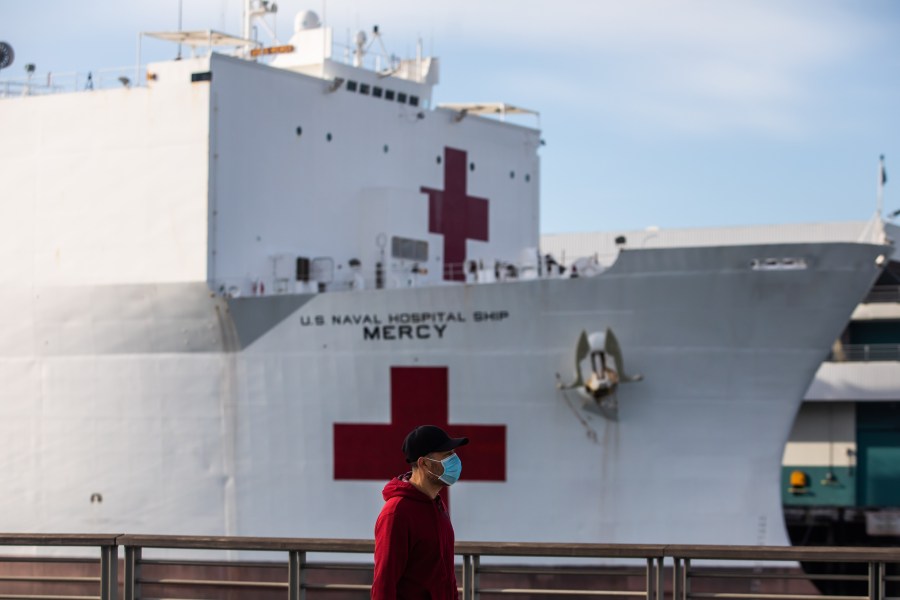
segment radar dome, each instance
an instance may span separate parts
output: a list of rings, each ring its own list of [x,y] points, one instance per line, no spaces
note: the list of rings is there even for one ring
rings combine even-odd
[[[306,29],[313,29],[321,26],[320,20],[317,14],[313,11],[307,10],[308,11],[303,11],[297,14],[295,18],[294,27],[295,32],[299,32]]]

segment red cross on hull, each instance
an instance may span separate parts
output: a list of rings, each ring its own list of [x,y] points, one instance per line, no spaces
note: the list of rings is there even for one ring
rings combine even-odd
[[[441,427],[453,437],[468,437],[470,441],[468,445],[459,449],[458,453],[463,463],[462,481],[506,481],[506,425],[448,424],[448,369],[444,367],[391,367],[391,422],[387,424],[362,424],[334,423],[334,479],[339,480],[386,480],[410,470],[401,453],[402,442],[407,434],[418,425],[429,424]]]
[[[444,191],[421,186],[421,192],[429,195],[429,232],[444,235],[443,257],[444,267],[444,280],[457,281],[465,281],[466,242],[469,239],[483,241],[489,241],[489,203],[487,199],[467,195],[467,152],[447,147],[444,154]]]

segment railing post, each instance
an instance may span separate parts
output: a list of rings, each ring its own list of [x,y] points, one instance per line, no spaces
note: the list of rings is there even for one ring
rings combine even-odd
[[[881,600],[882,596],[880,592],[882,587],[881,564],[874,561],[869,561],[868,566],[868,600]]]
[[[682,576],[682,583],[681,588],[682,600],[687,600],[690,596],[690,559],[684,559],[683,563]]]
[[[471,556],[467,554],[463,554],[462,559],[462,600],[470,600],[471,596],[471,581],[469,571],[469,564]]]
[[[304,585],[305,583],[305,552],[293,550],[289,552],[289,600],[305,600],[306,592]]]
[[[654,562],[654,558],[647,558],[646,561],[645,578],[646,600],[654,600],[656,579],[653,572]]]
[[[681,600],[681,559],[676,556],[672,556],[672,600]]]
[[[118,596],[118,546],[114,545],[106,545],[101,547],[101,600],[117,600]]]
[[[657,590],[656,600],[664,600],[665,591],[664,590],[665,585],[664,582],[664,557],[656,557],[656,592]]]
[[[480,559],[479,555],[473,555],[470,560],[471,562],[471,571],[472,593],[471,600],[478,600],[480,596],[479,587],[479,577],[478,572],[480,563]]]
[[[124,600],[139,600],[141,596],[140,584],[141,570],[141,548],[133,546],[125,546],[125,552],[124,575]]]

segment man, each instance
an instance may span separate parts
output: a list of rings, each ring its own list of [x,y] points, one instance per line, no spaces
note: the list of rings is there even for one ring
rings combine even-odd
[[[454,531],[440,494],[442,489],[453,484],[461,473],[461,463],[454,449],[468,443],[468,438],[450,438],[446,432],[436,426],[424,425],[416,428],[408,434],[401,448],[412,471],[391,480],[384,488],[383,495],[386,502],[375,524],[375,570],[371,596],[373,600],[457,600],[457,593],[454,560]]]

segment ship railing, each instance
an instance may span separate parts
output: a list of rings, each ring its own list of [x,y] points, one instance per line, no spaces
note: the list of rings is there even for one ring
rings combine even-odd
[[[27,77],[0,81],[0,98],[6,98],[109,89],[116,89],[133,87],[143,85],[146,74],[146,67],[131,66],[106,68],[85,72],[50,72],[39,75],[31,75]]]
[[[214,281],[215,288],[222,296],[286,294],[353,291],[363,289],[398,289],[435,286],[459,283],[482,284],[553,278],[593,277],[602,273],[606,267],[591,262],[591,268],[579,270],[554,264],[549,267],[532,263],[517,263],[498,261],[489,265],[461,264],[447,264],[435,270],[427,265],[408,261],[401,261],[382,270],[377,268],[361,269],[342,269],[336,277],[333,271],[318,279],[314,274],[309,281],[295,281],[287,277],[273,280],[258,279],[254,281]]]
[[[481,600],[482,596],[542,597],[561,596],[636,598],[651,600],[898,600],[900,550],[895,548],[800,547],[458,542],[456,548],[460,600]],[[0,534],[0,545],[46,550],[79,546],[100,550],[93,558],[62,558],[42,556],[0,556],[0,598],[134,600],[156,598],[287,598],[291,600],[318,598],[368,598],[371,589],[373,540],[127,535],[121,534],[90,535]],[[263,553],[268,559],[259,561],[183,558],[196,550],[209,553]],[[813,586],[815,582],[832,586],[832,591],[822,594]],[[51,567],[66,566],[69,574],[52,574]]]
[[[863,303],[900,303],[900,285],[878,285],[872,289],[863,301]]]
[[[358,59],[359,67],[376,72],[383,75],[392,74],[400,70],[405,62],[414,67],[407,78],[417,82],[424,82],[426,78],[425,66],[427,58],[422,56],[412,59],[404,59],[387,51],[383,45],[370,44],[361,56],[358,56],[356,45],[347,42],[333,41],[331,47],[331,58],[342,62],[348,65],[353,65]]]
[[[900,361],[900,344],[844,344],[833,350],[829,358],[829,362],[877,362]]]
[[[704,546],[672,545],[665,548],[664,555],[672,560],[672,600],[679,600],[822,600],[897,600],[900,578],[897,574],[900,567],[900,549],[894,548]],[[723,590],[724,581],[749,583],[747,592]],[[772,568],[772,566],[801,563],[804,570]],[[729,564],[753,565],[749,568],[729,568]],[[822,593],[814,584],[824,587],[829,591]],[[829,564],[832,568],[821,568]]]

